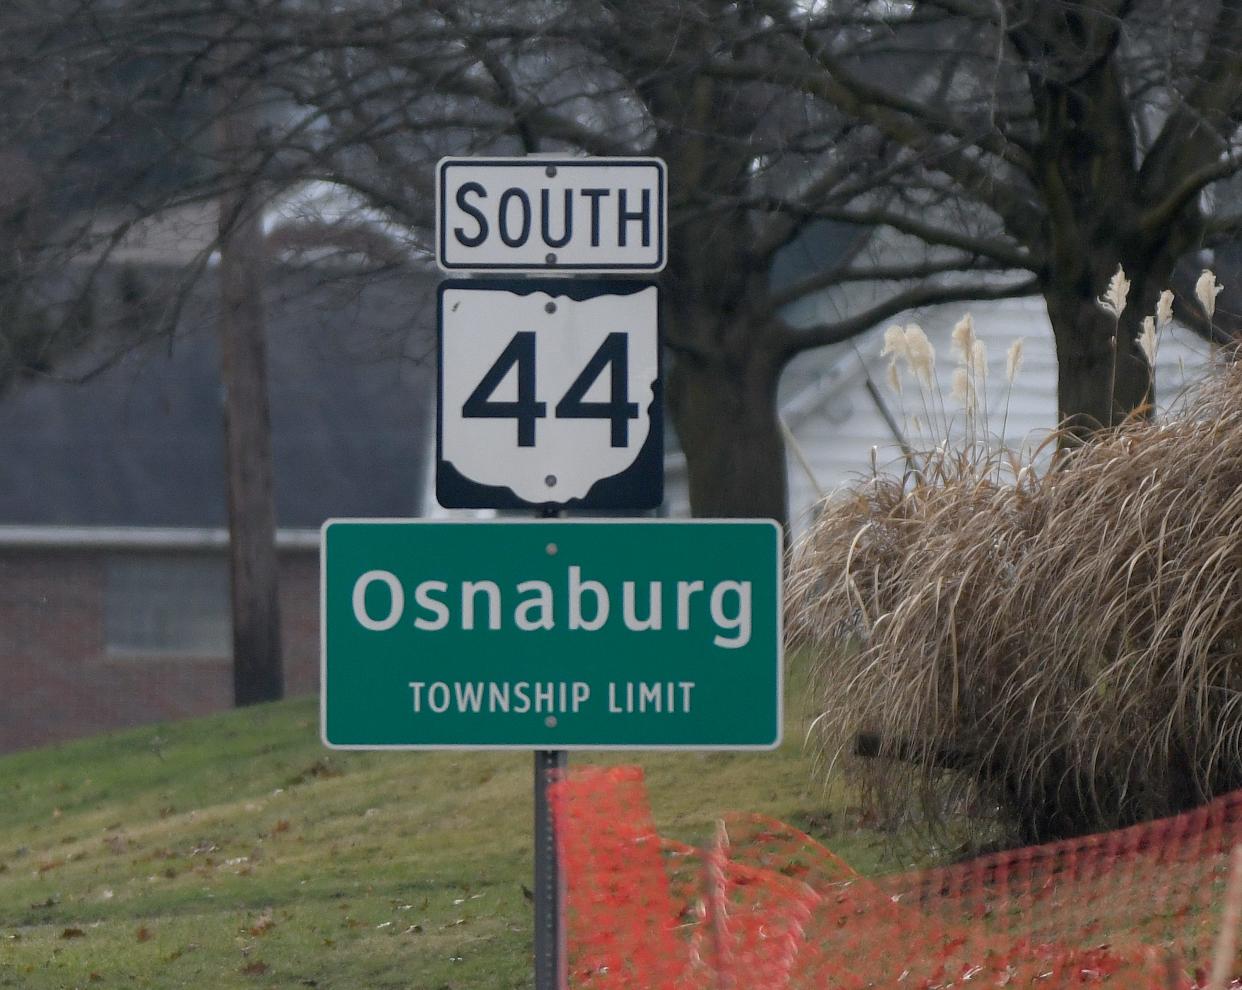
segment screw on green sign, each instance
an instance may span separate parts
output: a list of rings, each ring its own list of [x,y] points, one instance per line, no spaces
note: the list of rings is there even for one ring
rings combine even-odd
[[[769,521],[567,521],[444,522],[341,520],[324,524],[322,542],[322,730],[326,745],[344,748],[493,748],[550,749],[617,748],[764,749],[779,745],[781,722],[780,530]]]

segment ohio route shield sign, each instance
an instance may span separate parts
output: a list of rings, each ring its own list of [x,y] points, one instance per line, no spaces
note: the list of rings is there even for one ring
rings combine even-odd
[[[624,280],[517,279],[511,280],[448,280],[439,289],[439,379],[436,493],[443,507],[515,509],[543,507],[610,510],[639,510],[657,507],[663,499],[663,429],[657,287],[651,282]]]

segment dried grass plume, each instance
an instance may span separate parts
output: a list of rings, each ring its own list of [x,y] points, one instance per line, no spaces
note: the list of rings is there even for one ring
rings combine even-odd
[[[1217,295],[1223,290],[1223,285],[1217,283],[1215,275],[1211,270],[1204,269],[1197,281],[1195,287],[1195,294],[1209,319],[1213,319]]]
[[[1133,422],[1072,453],[1060,468],[1041,473],[1013,462],[1008,471],[942,447],[905,475],[877,475],[823,506],[818,521],[796,550],[786,596],[789,635],[815,656],[818,737],[829,757],[842,757],[878,794],[917,791],[933,806],[946,780],[969,779],[1009,809],[1027,840],[1072,834],[1173,812],[1242,785],[1242,366],[1225,363],[1210,382],[1161,423]]]
[[[1142,330],[1135,342],[1144,355],[1150,368],[1154,369],[1157,355],[1158,341],[1155,320],[1150,316],[1146,316],[1142,323]]]
[[[1171,290],[1166,289],[1162,291],[1157,303],[1156,316],[1156,325],[1158,332],[1168,328],[1172,322],[1173,316],[1173,310],[1174,296]]]
[[[1120,264],[1111,279],[1105,294],[1098,299],[1099,305],[1116,318],[1119,318],[1125,307],[1130,286],[1130,282],[1126,278],[1123,268]]]
[[[1006,365],[1006,375],[1007,383],[1012,386],[1021,367],[1023,351],[1024,338],[1020,337],[1014,340],[1007,352]]]

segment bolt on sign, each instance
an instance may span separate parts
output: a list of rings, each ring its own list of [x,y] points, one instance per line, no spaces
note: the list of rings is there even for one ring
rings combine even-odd
[[[322,733],[325,744],[335,748],[706,749],[771,749],[780,743],[782,702],[780,528],[770,521],[646,520],[468,522],[334,520],[322,527]]]
[[[445,158],[437,166],[437,261],[446,271],[621,272],[658,272],[666,262],[667,182],[664,161],[654,158],[527,158]]]
[[[448,508],[526,508],[551,505],[589,509],[640,509],[657,507],[663,499],[663,440],[657,288],[648,281],[529,279],[507,281],[446,280],[439,288],[439,368],[436,490],[439,503]]]

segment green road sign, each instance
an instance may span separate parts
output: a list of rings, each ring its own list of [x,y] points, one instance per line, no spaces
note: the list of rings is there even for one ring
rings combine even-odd
[[[324,524],[322,536],[322,733],[326,745],[341,748],[515,748],[549,750],[614,748],[765,749],[779,745],[782,707],[781,534],[770,521],[536,521],[458,522],[339,520]]]

